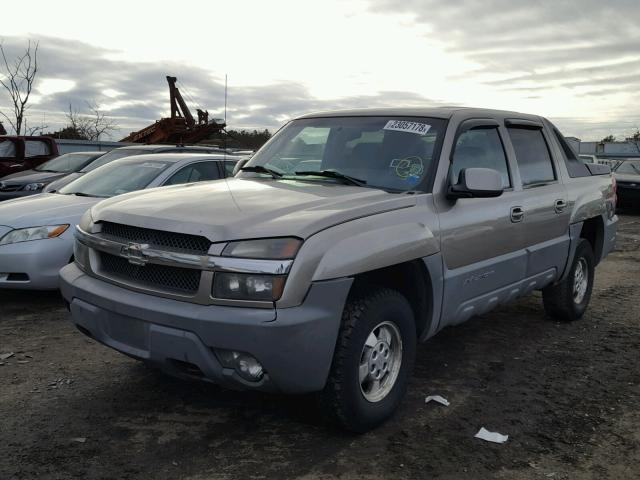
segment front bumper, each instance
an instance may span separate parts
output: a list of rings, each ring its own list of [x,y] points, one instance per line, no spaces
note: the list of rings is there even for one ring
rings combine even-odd
[[[73,237],[68,231],[61,236],[56,238],[31,241],[0,246],[0,289],[57,290],[59,285],[59,269],[68,264],[73,254]],[[11,280],[16,278],[21,280]]]
[[[303,304],[297,307],[282,309],[246,308],[214,305],[200,305],[131,291],[94,278],[84,273],[72,263],[61,270],[61,292],[71,307],[72,320],[83,333],[106,345],[132,357],[150,362],[172,375],[188,378],[196,378],[231,387],[288,393],[303,393],[321,390],[325,385],[331,363],[342,316],[342,312],[352,281],[347,278],[313,284]],[[213,348],[242,351],[253,355],[263,366],[266,373],[259,382],[249,382],[240,377],[233,369],[223,368],[214,353]]]

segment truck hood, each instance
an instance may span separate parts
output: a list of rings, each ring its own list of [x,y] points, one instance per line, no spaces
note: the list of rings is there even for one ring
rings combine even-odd
[[[40,194],[22,198],[0,202],[0,226],[10,227],[14,229],[20,228],[61,224],[76,225],[85,211],[102,199],[89,197],[79,197],[72,195],[48,194]]]
[[[353,219],[413,206],[417,203],[414,195],[389,193],[382,190],[310,181],[232,178],[225,180],[154,189],[127,194],[104,201],[92,209],[93,221],[108,221],[161,230],[202,235],[215,242],[239,239],[291,236],[306,238],[324,229]]]

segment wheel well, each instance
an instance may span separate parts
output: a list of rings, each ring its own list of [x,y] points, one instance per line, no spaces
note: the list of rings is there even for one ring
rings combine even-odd
[[[583,238],[589,242],[592,248],[596,261],[598,263],[602,255],[602,251],[604,242],[604,223],[601,217],[599,216],[586,220],[583,224],[579,238]]]
[[[373,286],[386,287],[397,291],[404,295],[411,305],[416,323],[416,331],[419,338],[428,326],[432,313],[433,301],[432,297],[431,280],[424,264],[420,259],[411,261],[356,275],[350,295],[360,295],[365,293]]]

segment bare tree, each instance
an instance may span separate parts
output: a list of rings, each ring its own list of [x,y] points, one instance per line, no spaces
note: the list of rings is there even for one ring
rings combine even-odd
[[[0,112],[6,119],[14,130],[17,136],[23,132],[23,125],[30,95],[34,85],[38,69],[37,57],[39,42],[33,42],[29,40],[28,46],[23,54],[18,56],[12,61],[8,60],[2,44],[0,44],[0,53],[3,63],[0,67],[2,67],[0,83],[6,90],[9,94],[13,107],[13,111],[11,117],[3,112]]]
[[[27,119],[25,117],[23,125],[23,130],[24,134],[28,136],[35,135],[42,135],[44,134],[44,130],[49,128],[49,126],[44,124],[44,123],[40,125],[32,127],[28,125]]]
[[[69,110],[66,115],[68,124],[65,128],[68,134],[73,135],[78,138],[97,141],[105,134],[109,135],[113,131],[117,130],[118,124],[105,114],[95,102],[87,102],[88,109],[91,114],[82,114],[75,110],[70,103]]]
[[[99,141],[102,135],[106,134],[108,135],[118,129],[118,126],[116,122],[106,115],[104,111],[100,110],[96,102],[87,102],[88,107],[91,114],[88,118],[90,127],[89,130],[91,132],[90,139],[93,140]]]

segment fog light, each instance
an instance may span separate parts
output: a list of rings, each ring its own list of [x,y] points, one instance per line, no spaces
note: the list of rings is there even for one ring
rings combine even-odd
[[[242,352],[220,349],[216,349],[215,352],[218,358],[224,367],[233,369],[243,378],[248,381],[255,382],[259,381],[264,376],[264,369],[258,360],[249,354]]]

